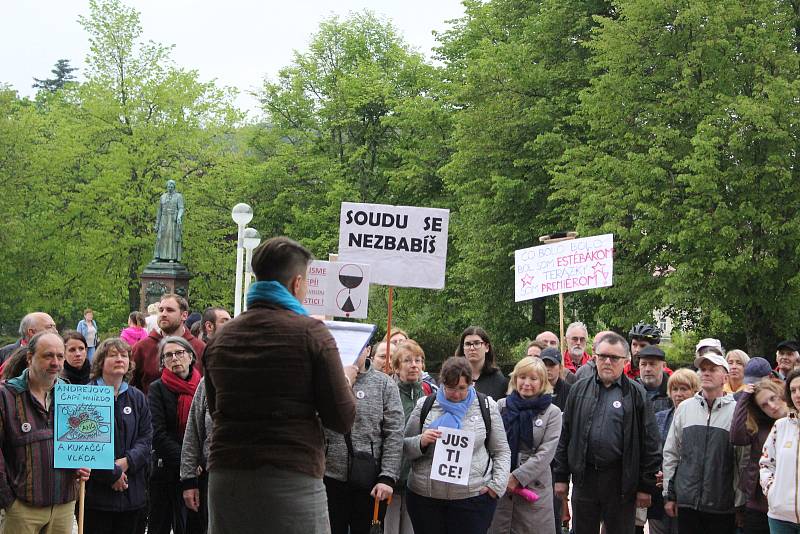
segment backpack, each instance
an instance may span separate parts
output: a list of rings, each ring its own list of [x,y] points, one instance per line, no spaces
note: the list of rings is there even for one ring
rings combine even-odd
[[[489,407],[488,396],[480,392],[476,392],[478,397],[480,410],[486,431],[486,436],[484,442],[485,447],[488,452],[489,444],[489,440],[491,432],[491,416],[489,412]],[[421,408],[420,417],[420,433],[422,433],[424,423],[431,409],[436,398],[436,394],[434,393],[426,397]]]
[[[482,393],[476,391],[479,403],[480,410],[486,431],[486,436],[484,442],[487,453],[489,449],[489,440],[491,432],[491,416],[489,412],[489,397]],[[436,392],[426,397],[421,408],[420,417],[420,433],[422,433],[424,423],[431,409],[436,398]],[[488,471],[491,461],[491,455],[489,454],[486,467],[484,471],[484,476]]]

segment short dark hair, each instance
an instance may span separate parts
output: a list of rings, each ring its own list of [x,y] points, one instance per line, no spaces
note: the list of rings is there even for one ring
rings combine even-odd
[[[461,376],[465,378],[467,384],[472,384],[473,380],[472,369],[465,357],[454,356],[446,359],[441,368],[439,375],[440,384],[444,386],[453,387],[459,383]]]
[[[133,374],[135,367],[135,363],[131,357],[131,349],[130,345],[119,337],[109,338],[101,342],[97,348],[92,361],[90,373],[90,379],[95,379],[102,376],[102,372],[105,360],[112,348],[122,353],[127,353],[129,360],[129,368],[122,380],[129,382]]]
[[[796,368],[790,371],[785,380],[785,400],[790,407],[796,411],[800,411],[797,406],[795,406],[793,401],[791,397],[791,391],[790,386],[792,381],[800,376],[800,368]]]
[[[216,313],[218,311],[228,311],[221,307],[208,307],[203,311],[202,315],[201,322],[204,328],[206,322],[216,323],[216,318],[217,320]]]
[[[618,334],[613,332],[608,333],[603,335],[597,342],[596,346],[598,347],[602,343],[606,343],[612,345],[620,345],[623,347],[626,357],[630,356],[630,348],[628,343],[626,339],[622,336]]]
[[[482,367],[481,373],[488,372],[496,369],[496,359],[491,342],[487,333],[484,329],[478,326],[470,326],[463,331],[460,338],[459,344],[455,352],[455,356],[460,357],[465,357],[464,348],[463,346],[465,338],[469,335],[478,335],[488,347],[483,368]]]
[[[177,303],[181,312],[189,312],[189,306],[187,300],[183,297],[175,293],[165,293],[160,297],[159,302],[168,299],[174,299]]]
[[[85,348],[88,348],[87,342],[84,337],[80,332],[73,330],[68,330],[63,332],[61,336],[66,346],[67,341],[72,340],[76,340],[82,342]]]
[[[305,277],[309,262],[313,259],[313,254],[299,243],[287,237],[280,236],[271,238],[260,245],[254,250],[251,264],[257,281],[277,281],[288,288],[291,282],[298,274]]]

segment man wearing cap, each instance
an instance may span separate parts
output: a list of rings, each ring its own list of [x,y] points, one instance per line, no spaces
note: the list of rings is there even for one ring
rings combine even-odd
[[[663,491],[666,513],[671,517],[677,517],[680,534],[722,534],[735,532],[735,504],[744,504],[735,487],[734,477],[738,470],[737,453],[731,443],[729,430],[736,403],[732,395],[726,395],[723,390],[728,370],[721,343],[717,339],[710,338],[699,341],[694,364],[699,370],[701,389],[695,396],[682,402],[677,408],[666,440],[663,457]]]
[[[646,345],[639,348],[638,353],[639,358],[637,371],[640,376],[635,380],[643,385],[649,402],[655,413],[672,408],[672,402],[668,394],[668,376],[664,371],[666,364],[666,354],[656,345]],[[646,510],[642,509],[637,510],[637,526],[643,526],[646,518],[650,520],[659,521],[663,519],[664,510],[662,497],[658,491],[653,496],[653,506]],[[651,532],[654,531],[651,521]]]
[[[572,495],[573,525],[575,534],[597,534],[602,520],[609,534],[633,534],[635,527],[634,516],[636,507],[645,508],[650,506],[652,493],[656,491],[656,477],[661,461],[659,432],[643,387],[623,374],[623,369],[630,355],[627,341],[616,333],[609,333],[599,339],[595,356],[597,369],[594,377],[582,379],[572,386],[564,409],[562,431],[554,461],[555,494],[561,498],[566,497],[570,477],[574,485]]]
[[[776,351],[776,359],[777,365],[775,369],[782,380],[785,380],[786,376],[798,365],[800,347],[797,341],[791,340],[786,340],[778,344]]]

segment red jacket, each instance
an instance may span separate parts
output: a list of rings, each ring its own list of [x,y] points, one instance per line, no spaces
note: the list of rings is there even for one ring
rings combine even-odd
[[[164,336],[157,330],[153,330],[148,336],[136,343],[132,352],[132,358],[136,366],[130,385],[138,388],[147,395],[150,383],[161,376],[160,363],[157,352],[159,343]],[[191,334],[188,328],[184,327],[183,338],[189,341],[197,356],[195,366],[202,375],[203,371],[203,355],[205,348],[205,343]]]
[[[573,372],[573,373],[577,371],[577,368],[572,361],[571,356],[569,353],[569,349],[563,353],[562,359],[564,367],[568,369]],[[583,366],[593,357],[584,351],[582,356],[580,365]]]

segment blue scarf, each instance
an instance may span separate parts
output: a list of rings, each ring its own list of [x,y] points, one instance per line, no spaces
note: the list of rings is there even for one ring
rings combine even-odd
[[[476,397],[476,393],[474,387],[470,386],[466,399],[460,402],[453,402],[446,399],[444,391],[445,387],[440,387],[436,394],[436,401],[445,413],[430,424],[427,428],[436,429],[441,426],[451,428],[461,429],[462,425],[462,420]]]
[[[533,417],[545,410],[552,404],[552,395],[546,394],[529,399],[522,398],[517,391],[513,391],[506,399],[506,406],[502,413],[502,417],[506,431],[508,443],[511,450],[511,470],[518,466],[520,442],[526,445],[529,450],[533,447]]]
[[[287,288],[277,281],[258,281],[251,284],[248,291],[246,299],[248,309],[257,302],[265,302],[276,305],[300,315],[308,316],[308,313],[295,296],[290,293]]]

